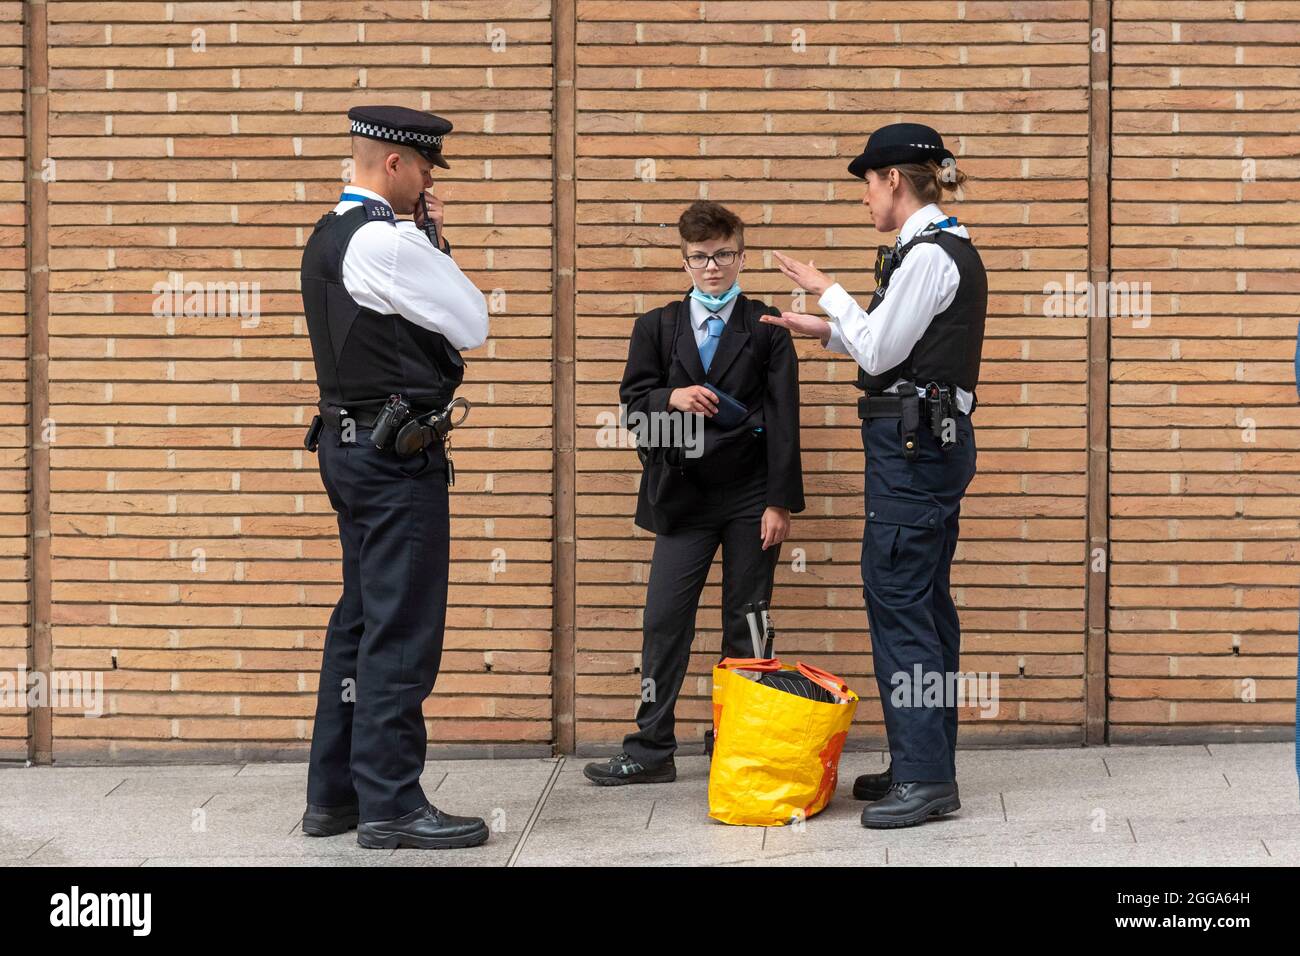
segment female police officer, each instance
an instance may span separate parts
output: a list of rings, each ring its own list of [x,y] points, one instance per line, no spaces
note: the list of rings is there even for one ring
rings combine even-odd
[[[956,700],[960,631],[949,583],[961,499],[975,472],[976,450],[969,413],[974,409],[987,303],[986,272],[965,228],[935,205],[943,190],[955,190],[965,179],[935,129],[903,122],[878,129],[848,170],[866,181],[865,202],[878,232],[899,231],[896,245],[879,249],[876,268],[877,288],[865,310],[839,285],[814,267],[775,253],[782,271],[802,288],[820,296],[819,305],[835,322],[793,312],[761,319],[819,338],[825,348],[852,356],[858,362],[859,414],[866,461],[864,530],[861,563],[873,656],[891,755],[887,772],[857,778],[854,795],[872,802],[862,812],[862,825],[873,828],[910,826],[960,808],[955,776]]]

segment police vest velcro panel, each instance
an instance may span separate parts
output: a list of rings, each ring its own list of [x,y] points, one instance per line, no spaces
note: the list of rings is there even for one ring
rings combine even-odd
[[[859,389],[877,391],[888,387],[901,378],[910,379],[922,384],[930,381],[953,384],[973,392],[978,382],[987,308],[987,276],[981,259],[971,240],[940,231],[930,235],[919,236],[908,243],[909,247],[928,242],[935,243],[951,255],[957,266],[960,279],[957,291],[949,307],[936,315],[907,358],[895,367],[877,375],[869,375],[860,367],[856,384]],[[867,310],[869,314],[884,300],[884,296],[874,295]]]
[[[356,230],[370,221],[387,220],[396,228],[392,210],[385,202],[364,202],[342,214],[328,213],[319,220],[304,249],[301,277],[302,294],[321,401],[345,407],[381,406],[390,394],[402,393],[416,410],[440,408],[450,401],[464,376],[464,360],[443,334],[421,327],[397,314],[382,314],[359,305],[345,289],[342,279],[343,257]]]

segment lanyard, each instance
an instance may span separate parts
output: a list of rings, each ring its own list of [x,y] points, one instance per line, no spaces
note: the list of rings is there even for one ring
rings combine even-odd
[[[374,202],[383,200],[377,200],[370,197],[344,191],[339,198],[339,202],[350,201],[362,202],[369,201]]]

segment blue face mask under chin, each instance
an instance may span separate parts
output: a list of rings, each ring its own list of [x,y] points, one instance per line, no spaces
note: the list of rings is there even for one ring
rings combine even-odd
[[[720,296],[716,296],[703,292],[697,287],[692,290],[691,297],[704,305],[711,311],[716,311],[722,308],[740,294],[740,287],[737,280],[731,287]]]

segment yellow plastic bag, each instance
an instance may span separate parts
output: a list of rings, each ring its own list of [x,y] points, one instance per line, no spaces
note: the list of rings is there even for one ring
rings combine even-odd
[[[828,805],[836,787],[839,760],[859,698],[838,678],[803,662],[792,668],[774,659],[728,659],[713,669],[713,709],[714,741],[709,783],[709,816],[728,824],[779,826],[817,814]],[[830,703],[810,699],[750,680],[738,671],[776,672],[797,671],[825,688],[842,702]]]

